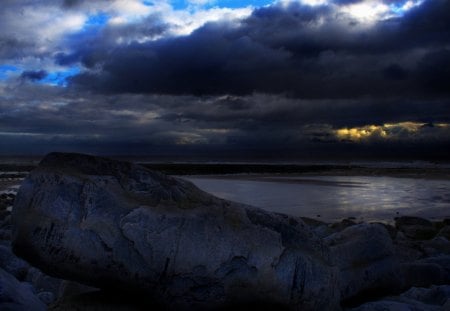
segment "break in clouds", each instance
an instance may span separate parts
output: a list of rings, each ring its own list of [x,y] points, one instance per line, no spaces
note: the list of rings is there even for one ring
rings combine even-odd
[[[7,1],[0,12],[0,130],[2,153],[43,153],[53,149],[109,153],[152,153],[207,152],[221,154],[279,153],[283,151],[298,155],[362,154],[400,156],[407,154],[446,156],[450,138],[450,3],[446,0],[404,1],[359,0],[345,1],[279,1],[262,7],[244,6],[237,8],[222,7],[219,0],[209,4],[185,3],[186,7],[178,8],[167,1]]]

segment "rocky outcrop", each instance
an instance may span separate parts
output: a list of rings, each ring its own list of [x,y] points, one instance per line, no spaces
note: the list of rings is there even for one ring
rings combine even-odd
[[[14,255],[9,247],[0,245],[0,268],[4,269],[7,272],[11,274],[19,280],[23,281],[28,273],[28,269],[30,268],[29,264]]]
[[[414,287],[399,296],[388,297],[379,301],[366,303],[356,308],[352,309],[352,311],[396,311],[401,310],[424,311],[446,311],[450,309],[450,286],[446,285],[442,286],[433,286],[430,288],[418,288]]]
[[[0,267],[19,284],[32,284],[37,297],[55,310],[141,310],[138,305],[144,303],[146,309],[164,308],[183,309],[241,307],[249,309],[256,306],[305,310],[337,310],[359,306],[359,310],[422,310],[442,310],[448,301],[436,304],[411,294],[410,287],[428,287],[435,292],[447,292],[447,287],[432,287],[438,284],[450,284],[450,243],[447,237],[450,221],[432,222],[416,217],[401,217],[396,219],[396,225],[357,223],[354,218],[331,224],[307,218],[297,218],[269,212],[217,198],[202,191],[189,182],[158,173],[133,164],[84,155],[52,153],[23,182],[15,202],[12,215],[6,212],[0,225],[10,237],[12,224],[13,251],[35,267],[15,257],[9,249],[9,241],[0,246]],[[98,287],[100,291],[86,285]]]
[[[395,219],[395,222],[397,229],[404,233],[406,237],[413,239],[420,240],[429,239],[433,238],[436,234],[436,230],[433,225],[430,221],[422,218],[409,216],[403,216]]]
[[[46,310],[46,305],[33,293],[30,283],[25,283],[19,282],[15,277],[4,270],[0,267],[0,310],[23,311],[42,311]]]
[[[326,244],[331,248],[334,263],[340,270],[340,280],[341,298],[345,304],[346,300],[358,299],[361,296],[376,296],[399,290],[402,285],[400,281],[401,277],[399,273],[399,263],[394,254],[394,247],[392,241],[388,232],[383,225],[375,224],[359,224],[348,227],[342,231],[328,236],[325,240]]]
[[[101,288],[115,288],[144,291],[149,299],[177,308],[210,307],[265,301],[303,310],[338,310],[340,296],[337,272],[330,259],[328,250],[300,219],[268,212],[219,199],[201,191],[189,182],[160,174],[132,164],[83,155],[54,153],[47,156],[23,183],[15,201],[12,217],[13,227],[13,248],[16,253],[48,274],[78,281]]]

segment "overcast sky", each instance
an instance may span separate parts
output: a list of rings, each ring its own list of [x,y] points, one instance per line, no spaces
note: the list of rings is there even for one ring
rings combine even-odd
[[[0,154],[35,155],[57,150],[103,154],[218,157],[330,158],[337,157],[450,158],[450,0],[147,0],[46,0],[2,0],[0,11]]]

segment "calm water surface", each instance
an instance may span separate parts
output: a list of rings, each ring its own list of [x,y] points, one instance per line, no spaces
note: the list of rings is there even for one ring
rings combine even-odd
[[[219,197],[263,208],[269,210],[299,216],[311,217],[331,221],[347,217],[354,217],[365,220],[391,220],[398,215],[412,215],[430,218],[441,218],[450,216],[450,180],[441,180],[383,177],[345,176],[287,177],[265,178],[261,177],[253,180],[212,178],[191,176],[187,178],[203,190]]]

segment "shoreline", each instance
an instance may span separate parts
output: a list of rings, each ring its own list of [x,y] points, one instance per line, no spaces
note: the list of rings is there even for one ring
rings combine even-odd
[[[247,173],[205,174],[172,174],[172,176],[192,181],[204,179],[230,181],[257,182],[278,184],[280,187],[292,185],[319,187],[324,187],[329,188],[331,192],[338,188],[358,191],[371,186],[371,184],[364,181],[347,179],[344,177],[409,178],[420,180],[445,181],[450,180],[450,176],[444,170],[438,174],[428,169],[408,169],[408,173],[404,170],[396,170],[389,169],[392,174],[385,174],[389,170],[383,169],[355,168],[344,170],[322,170],[325,168],[321,167],[322,171],[299,173]],[[302,212],[292,212],[283,210],[283,204],[279,211],[266,207],[231,198],[227,198],[242,203],[256,206],[265,210],[289,214],[298,217],[308,217],[329,223],[338,222],[344,219],[355,217],[358,221],[373,222],[393,223],[395,217],[402,216],[416,216],[425,218],[434,221],[441,221],[450,217],[450,215],[440,215],[443,213],[436,213],[436,207],[430,207],[429,213],[419,210],[418,214],[412,210],[410,213],[402,211],[403,207],[382,208],[379,212],[380,216],[372,215],[372,212],[351,212],[344,214],[338,210],[330,214],[324,212],[319,209],[316,217],[316,212],[311,213],[311,208],[307,208]],[[0,171],[0,194],[16,193],[22,181],[27,174],[23,171]],[[172,168],[177,168],[176,172],[180,173],[179,164]],[[202,169],[211,165],[201,165]],[[270,165],[271,168],[275,167],[280,168],[276,165]],[[213,165],[216,167],[224,167],[220,165]],[[445,206],[441,209],[445,212]],[[240,169],[245,168],[240,165]],[[300,167],[302,170],[306,167]],[[198,168],[197,164],[194,168]],[[343,177],[341,181],[339,177]]]
[[[241,178],[240,176],[256,176],[260,177],[271,176],[292,176],[296,175],[309,176],[379,176],[403,178],[412,178],[439,179],[450,180],[450,165],[440,164],[421,166],[406,166],[402,163],[390,163],[387,167],[386,163],[380,163],[342,164],[338,163],[334,164],[291,164],[269,163],[167,163],[163,162],[153,163],[144,163],[137,161],[135,163],[150,169],[162,172],[169,175],[184,175],[211,176],[234,176]],[[0,180],[5,173],[10,177],[23,177],[32,170],[37,167],[37,164],[25,163],[16,162],[18,163],[0,163]]]

